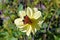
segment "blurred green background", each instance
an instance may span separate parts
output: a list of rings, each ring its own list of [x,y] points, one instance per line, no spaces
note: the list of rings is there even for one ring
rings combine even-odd
[[[0,0],[0,40],[60,40],[60,0]],[[28,38],[25,33],[21,32],[16,26],[14,23],[14,20],[19,17],[18,15],[18,11],[22,10],[26,10],[24,9],[28,7],[32,7],[30,8],[34,7],[38,8],[38,10],[42,12],[42,14],[44,21],[41,28],[39,28],[41,29],[37,31],[35,35],[30,35]]]

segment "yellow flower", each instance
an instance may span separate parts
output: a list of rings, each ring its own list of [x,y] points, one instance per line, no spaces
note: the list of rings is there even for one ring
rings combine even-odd
[[[18,28],[21,28],[19,29],[23,32],[26,32],[26,35],[29,36],[31,32],[32,33],[35,34],[35,33],[39,28],[40,30],[40,26],[38,26],[42,24],[42,21],[40,21],[41,17],[40,19],[41,15],[41,14],[40,10],[39,12],[37,8],[33,8],[27,7],[27,9],[22,11],[19,11],[19,14],[20,18],[15,19],[14,23],[15,23]]]

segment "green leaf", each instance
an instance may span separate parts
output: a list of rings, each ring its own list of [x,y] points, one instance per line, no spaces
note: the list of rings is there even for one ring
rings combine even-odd
[[[4,31],[5,32],[0,32],[0,38],[2,38],[6,36],[7,34],[8,36],[8,33]]]
[[[49,27],[48,26],[48,24],[47,23],[43,23],[43,28]]]
[[[2,3],[0,3],[0,10],[2,10]]]
[[[60,40],[60,37],[58,37],[54,35],[55,40]]]
[[[16,38],[12,37],[10,38],[8,39],[10,40],[19,40]]]
[[[60,7],[57,11],[57,15],[60,15]]]
[[[18,12],[19,11],[23,10],[23,5],[21,3],[18,8]]]

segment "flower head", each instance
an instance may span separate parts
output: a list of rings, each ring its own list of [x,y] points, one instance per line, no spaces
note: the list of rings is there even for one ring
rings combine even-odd
[[[24,11],[23,9],[23,11],[19,11],[19,14],[20,18],[15,19],[14,23],[15,23],[18,28],[21,28],[19,29],[23,32],[26,32],[27,36],[31,35],[29,34],[31,33],[35,34],[35,33],[39,28],[40,30],[40,26],[38,26],[42,24],[42,21],[40,21],[41,18],[40,17],[42,16],[40,10],[39,12],[37,8],[33,8],[27,7],[28,8]]]

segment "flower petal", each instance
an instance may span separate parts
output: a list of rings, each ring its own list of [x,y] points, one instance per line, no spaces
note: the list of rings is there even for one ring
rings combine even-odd
[[[31,26],[27,24],[26,25],[22,25],[24,26],[20,29],[22,32],[27,32],[28,26]]]
[[[24,19],[21,18],[19,18],[15,20],[14,23],[15,23],[17,27],[22,28],[24,24],[22,20]]]
[[[21,30],[22,32],[26,32],[26,35],[29,36],[32,30],[32,29],[31,25],[28,24],[24,25],[24,26]]]
[[[34,17],[33,15],[34,19],[38,19],[41,15],[41,12],[40,11],[36,11],[38,12],[34,13]]]
[[[38,11],[38,9],[37,8],[33,8],[34,13]]]
[[[26,32],[28,30],[20,29],[21,32]]]
[[[33,15],[33,12],[31,8],[29,6],[27,9],[27,15],[30,19]]]
[[[32,28],[32,33],[35,34],[36,30],[36,28]]]
[[[38,24],[41,28],[41,26],[43,22],[43,20],[41,22],[40,20]]]
[[[19,11],[19,14],[18,15],[23,18],[25,15],[26,17],[26,15],[25,11]]]
[[[28,26],[26,34],[28,35],[26,36],[29,36],[32,30],[32,27],[30,26]]]

